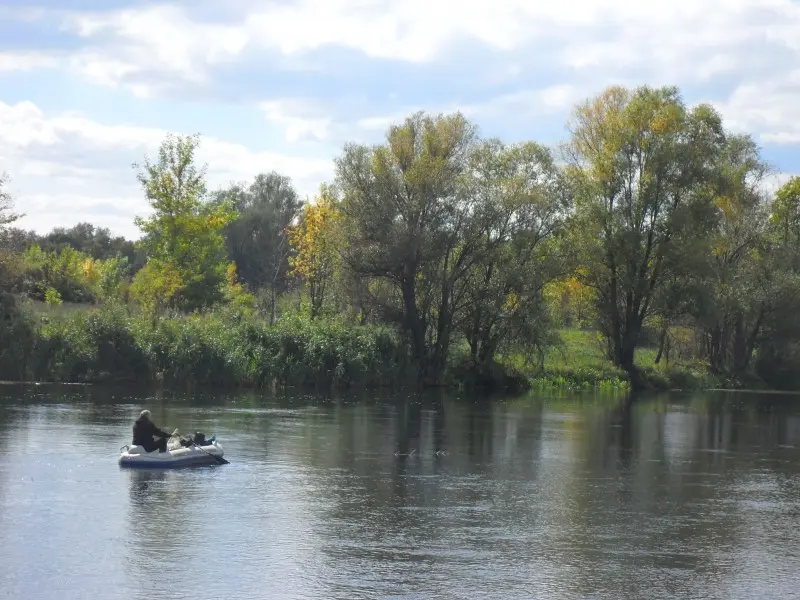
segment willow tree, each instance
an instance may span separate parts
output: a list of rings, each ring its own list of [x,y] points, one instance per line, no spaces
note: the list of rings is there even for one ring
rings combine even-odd
[[[708,271],[699,283],[700,293],[696,296],[705,300],[692,311],[696,314],[704,336],[708,360],[712,371],[740,374],[748,369],[768,313],[772,310],[775,298],[772,282],[775,274],[770,250],[767,246],[767,205],[762,188],[769,169],[761,158],[756,144],[748,136],[728,136],[713,175],[709,182],[716,214],[715,225],[708,238],[710,244]]]
[[[561,175],[548,149],[533,142],[510,145],[491,140],[480,145],[473,154],[467,186],[477,208],[472,214],[478,257],[460,286],[457,313],[459,327],[469,346],[473,365],[479,372],[488,369],[501,349],[513,345],[522,350],[542,349],[549,337],[550,321],[543,292],[545,286],[563,273],[564,260],[556,242],[567,215],[569,200]]]
[[[574,179],[576,194],[576,219],[587,283],[597,290],[600,332],[606,337],[609,357],[637,382],[634,358],[644,322],[652,313],[655,300],[666,282],[687,268],[714,222],[713,197],[708,184],[724,140],[720,116],[707,104],[687,109],[674,86],[655,89],[644,86],[634,90],[612,87],[577,107],[570,125],[569,170]]]
[[[364,281],[378,312],[386,319],[397,323],[406,335],[419,370],[420,383],[439,381],[449,351],[458,296],[458,285],[470,272],[482,249],[481,234],[473,217],[476,199],[464,187],[471,154],[477,142],[476,129],[460,113],[434,117],[418,113],[389,129],[384,144],[372,147],[349,144],[336,162],[337,183],[342,192],[341,207],[345,240],[343,258],[346,265]]]
[[[337,181],[342,197],[343,261],[358,278],[371,314],[398,325],[405,334],[419,370],[420,383],[439,383],[454,339],[462,335],[470,347],[473,366],[479,370],[491,365],[497,351],[511,339],[536,342],[545,311],[541,301],[541,286],[552,277],[554,253],[546,246],[565,217],[566,196],[560,175],[548,150],[534,143],[507,146],[496,140],[481,140],[475,127],[459,113],[434,117],[418,112],[388,131],[385,144],[371,147],[350,144],[337,162]]]

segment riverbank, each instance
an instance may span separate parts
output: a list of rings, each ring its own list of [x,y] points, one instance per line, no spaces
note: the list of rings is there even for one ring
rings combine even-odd
[[[559,331],[560,344],[552,348],[546,353],[542,372],[530,375],[530,386],[541,389],[560,388],[571,390],[596,389],[612,391],[630,391],[631,387],[628,375],[604,356],[601,340],[596,331],[576,329],[564,329]],[[635,361],[646,389],[657,391],[681,390],[736,389],[768,389],[764,382],[753,376],[738,380],[712,374],[704,362],[697,360],[662,360],[656,362],[658,347],[645,345],[637,350]],[[518,368],[522,367],[519,360],[509,359]]]
[[[255,388],[288,386],[313,389],[363,387],[410,388],[416,383],[416,369],[410,361],[402,339],[389,327],[350,324],[339,320],[310,320],[295,316],[284,317],[276,326],[231,310],[153,319],[129,307],[124,306],[47,311],[21,310],[6,324],[5,343],[0,351],[0,379],[19,381],[163,383],[173,385],[195,384],[215,388]],[[596,390],[625,393],[631,390],[627,375],[605,358],[596,332],[566,328],[559,332],[560,343],[548,349],[541,365],[531,365],[515,355],[501,356],[490,372],[476,376],[471,372],[464,348],[455,347],[443,382],[446,387],[466,389],[487,388],[521,391],[525,389]],[[636,361],[648,388],[694,390],[742,387],[741,383],[711,376],[703,363],[686,361],[655,361],[656,348],[644,347],[639,350]],[[747,381],[747,387],[764,387],[755,382]]]

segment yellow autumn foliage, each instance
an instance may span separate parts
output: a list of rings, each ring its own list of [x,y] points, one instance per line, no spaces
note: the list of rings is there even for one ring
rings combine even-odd
[[[335,242],[332,234],[333,226],[341,216],[328,189],[324,185],[315,203],[307,203],[304,208],[302,219],[298,225],[289,229],[288,234],[290,242],[296,251],[296,255],[289,260],[293,273],[307,280],[312,280],[329,274],[333,264],[333,253],[335,249]]]

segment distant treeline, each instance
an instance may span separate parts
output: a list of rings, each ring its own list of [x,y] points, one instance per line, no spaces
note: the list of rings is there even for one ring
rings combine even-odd
[[[28,323],[31,355],[38,366],[23,369],[28,376],[88,377],[89,371],[112,372],[92,361],[131,347],[130,360],[151,375],[250,382],[304,380],[351,382],[374,370],[379,379],[431,385],[461,381],[496,384],[542,376],[565,327],[597,331],[605,360],[634,386],[646,385],[655,370],[698,365],[731,383],[800,387],[800,178],[792,178],[774,193],[765,187],[771,170],[751,136],[731,133],[711,105],[686,106],[675,87],[633,89],[612,87],[574,107],[564,142],[556,151],[533,141],[511,145],[483,135],[460,113],[433,116],[420,112],[389,128],[382,145],[346,144],[335,161],[335,177],[311,200],[301,200],[288,178],[272,171],[222,190],[207,190],[204,167],[194,163],[199,137],[168,136],[156,155],[135,168],[152,213],[135,221],[143,236],[136,244],[86,223],[40,236],[14,229],[11,199],[3,195],[1,286],[8,296],[6,328]],[[112,336],[82,337],[81,327],[94,332],[101,323],[115,323]],[[80,368],[76,353],[107,348]],[[102,316],[65,308],[65,304],[94,305]],[[48,311],[22,309],[25,298],[46,304]],[[309,368],[317,375],[289,378],[279,373]],[[654,359],[645,369],[636,355],[646,346]],[[387,377],[390,369],[402,371],[403,377]],[[265,363],[270,377],[256,374]]]

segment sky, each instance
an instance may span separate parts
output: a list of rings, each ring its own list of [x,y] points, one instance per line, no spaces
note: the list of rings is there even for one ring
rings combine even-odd
[[[721,112],[730,131],[751,133],[774,170],[774,186],[800,171],[800,0],[679,0],[652,2],[637,0],[397,0],[172,0],[0,0],[0,171],[12,177],[7,187],[24,218],[18,225],[41,233],[86,220],[131,238],[140,236],[133,218],[149,214],[133,165],[154,154],[168,132],[202,135],[197,159],[206,165],[209,189],[252,180],[260,172],[276,171],[291,177],[301,197],[311,197],[333,174],[333,161],[346,142],[380,143],[390,125],[421,109],[433,114],[459,110],[479,126],[482,135],[510,142],[532,140],[554,146],[567,138],[566,124],[575,105],[612,85],[677,85],[687,105],[710,102]]]

